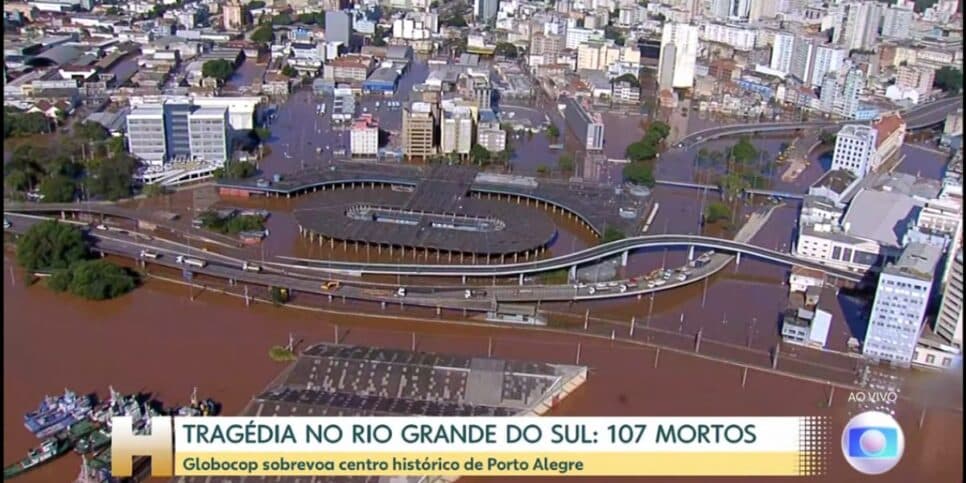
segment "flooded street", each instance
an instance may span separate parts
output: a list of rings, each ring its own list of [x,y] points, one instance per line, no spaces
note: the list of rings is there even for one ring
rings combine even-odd
[[[108,384],[123,392],[147,391],[171,405],[185,402],[195,385],[203,397],[212,397],[224,404],[225,414],[235,414],[283,368],[266,356],[269,346],[284,343],[290,332],[305,343],[333,340],[333,324],[339,324],[344,343],[409,348],[412,332],[416,331],[419,350],[484,355],[491,336],[496,357],[573,363],[578,337],[544,333],[537,337],[525,330],[458,326],[381,319],[369,316],[315,314],[260,305],[247,309],[237,300],[206,293],[191,303],[182,288],[154,281],[119,300],[99,304],[52,293],[41,285],[26,288],[19,274],[15,283],[4,276],[4,383],[5,463],[13,462],[37,441],[22,427],[22,415],[36,406],[42,395],[60,393],[64,387],[106,395]],[[658,369],[653,368],[654,350],[584,339],[580,362],[592,368],[587,383],[559,407],[555,414],[616,416],[701,415],[831,415],[834,431],[842,427],[852,410],[844,393],[837,393],[830,410],[822,407],[827,396],[825,387],[752,371],[743,389],[739,369],[684,355],[662,352]],[[961,455],[962,414],[930,412],[921,431],[916,428],[920,411],[902,401],[896,413],[906,431],[907,447],[905,458],[894,471],[874,481],[960,481],[962,474]],[[80,458],[72,454],[18,479],[24,483],[69,481],[78,473]],[[833,441],[829,481],[866,481],[844,464]]]

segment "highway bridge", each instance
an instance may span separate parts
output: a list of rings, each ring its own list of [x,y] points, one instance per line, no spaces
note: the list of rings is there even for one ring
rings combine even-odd
[[[776,132],[803,129],[820,129],[832,127],[838,127],[850,124],[868,124],[869,121],[848,120],[842,121],[825,120],[821,121],[797,122],[793,121],[762,123],[752,123],[722,126],[697,131],[689,134],[679,141],[681,149],[689,149],[704,142],[722,137],[759,132]],[[907,124],[907,130],[916,130],[934,126],[944,121],[947,114],[962,106],[963,96],[957,96],[937,100],[933,102],[916,106],[900,111]]]
[[[688,247],[692,250],[697,247],[736,254],[740,263],[741,254],[789,266],[795,266],[822,271],[833,277],[852,282],[860,282],[863,278],[862,274],[832,267],[821,262],[737,241],[706,236],[666,234],[631,237],[552,258],[511,264],[485,265],[457,265],[405,263],[373,263],[289,258],[293,263],[282,265],[293,268],[312,268],[322,270],[358,274],[469,277],[514,276],[565,269],[573,271],[578,266],[592,263],[618,255],[625,259],[634,250],[647,248]]]

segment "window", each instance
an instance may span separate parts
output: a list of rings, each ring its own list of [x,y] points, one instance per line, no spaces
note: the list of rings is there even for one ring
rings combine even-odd
[[[928,354],[926,357],[926,363],[929,364],[934,364],[935,362],[935,356],[931,354]]]
[[[949,357],[944,357],[942,361],[942,366],[945,367],[949,367],[951,363],[951,358]]]

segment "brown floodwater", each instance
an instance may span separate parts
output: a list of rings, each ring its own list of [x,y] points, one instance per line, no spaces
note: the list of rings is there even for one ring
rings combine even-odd
[[[266,357],[269,346],[285,342],[290,332],[306,343],[334,340],[333,324],[339,324],[342,342],[409,349],[412,331],[417,333],[418,350],[485,355],[491,336],[496,357],[553,362],[574,362],[577,341],[582,341],[581,363],[590,366],[588,382],[554,411],[558,415],[642,416],[701,415],[826,415],[832,417],[834,433],[854,411],[843,392],[837,392],[831,408],[822,407],[827,395],[825,386],[752,371],[743,389],[738,368],[683,355],[663,352],[655,370],[653,349],[512,328],[472,327],[438,323],[383,319],[373,316],[321,314],[257,305],[247,309],[239,300],[205,292],[190,302],[183,287],[152,281],[130,294],[111,302],[89,302],[51,292],[40,284],[26,287],[21,274],[11,277],[9,256],[4,265],[4,463],[13,463],[37,442],[22,426],[22,414],[34,408],[43,395],[57,393],[66,388],[105,395],[109,384],[123,392],[148,391],[169,405],[184,403],[195,385],[201,395],[223,402],[225,414],[235,414],[283,368]],[[962,412],[929,411],[922,429],[918,429],[919,408],[902,399],[895,412],[906,433],[907,446],[903,461],[891,472],[874,480],[902,482],[923,481],[949,482],[962,481]],[[80,459],[71,454],[18,479],[24,483],[71,481],[78,472]],[[833,445],[828,476],[812,481],[873,481],[850,470]],[[674,479],[674,481],[709,481],[704,479]],[[759,481],[786,481],[782,479],[755,479]]]

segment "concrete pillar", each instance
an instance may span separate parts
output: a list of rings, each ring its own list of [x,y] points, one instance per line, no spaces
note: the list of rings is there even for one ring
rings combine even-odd
[[[737,252],[736,261],[736,266],[739,265],[740,265],[741,259],[741,252]]]
[[[622,267],[626,267],[628,262],[628,259],[629,251],[624,251],[621,256],[621,265]]]
[[[522,274],[519,274],[519,284],[520,286],[524,285],[524,274],[520,273]]]
[[[570,268],[568,274],[568,281],[571,282],[575,282],[577,279],[577,266],[575,265],[571,267]]]
[[[693,246],[689,246],[688,257],[688,261],[690,261],[694,259],[694,246],[692,245]]]
[[[466,283],[466,276],[464,275],[460,278],[462,278],[462,284],[465,285]]]

